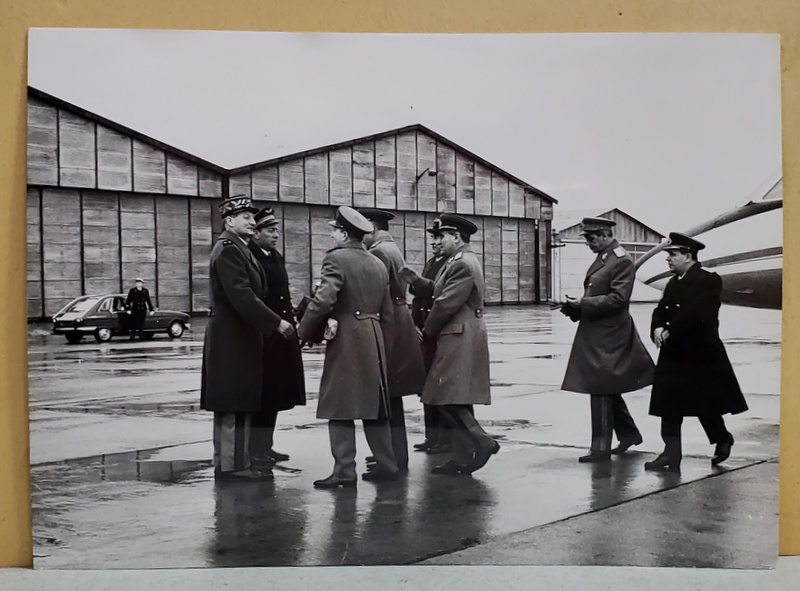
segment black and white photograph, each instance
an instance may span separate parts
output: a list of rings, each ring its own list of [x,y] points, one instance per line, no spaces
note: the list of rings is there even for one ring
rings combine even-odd
[[[781,64],[777,34],[348,34],[32,28],[29,32],[27,204],[27,299],[31,476],[35,567],[39,569],[115,569],[365,565],[560,565],[768,569],[777,563],[782,264]]]

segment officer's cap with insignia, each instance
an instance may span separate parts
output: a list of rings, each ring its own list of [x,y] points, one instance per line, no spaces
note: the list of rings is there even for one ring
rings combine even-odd
[[[442,213],[438,219],[440,223],[439,232],[448,231],[456,231],[469,236],[477,232],[477,226],[469,220],[455,214],[447,213]]]
[[[236,195],[222,201],[219,205],[219,212],[223,218],[245,211],[249,211],[256,214],[259,210],[253,206],[250,197],[243,195]]]
[[[259,211],[255,214],[254,218],[256,222],[256,229],[272,226],[280,224],[279,223],[272,208],[264,208]]]
[[[615,221],[606,218],[598,217],[584,217],[581,223],[581,230],[580,235],[592,234],[604,230],[609,230],[616,225]]]
[[[431,228],[426,229],[426,233],[427,232],[433,235],[440,234],[441,234],[441,220],[437,218],[433,221],[432,226]]]
[[[683,234],[675,232],[671,232],[669,235],[669,239],[664,248],[667,251],[675,251],[692,253],[696,254],[700,250],[705,249],[705,244]]]
[[[334,220],[327,223],[333,227],[344,230],[358,238],[363,238],[364,234],[369,233],[373,231],[372,223],[363,215],[354,209],[348,206],[340,206],[337,210]]]
[[[395,217],[393,213],[383,210],[371,208],[359,208],[357,211],[363,215],[367,219],[371,221],[385,221],[387,222]]]

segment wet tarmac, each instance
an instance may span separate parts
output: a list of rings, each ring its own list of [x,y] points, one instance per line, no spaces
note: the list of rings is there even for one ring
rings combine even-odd
[[[211,463],[211,416],[198,409],[203,319],[193,319],[194,330],[175,342],[160,335],[151,341],[68,344],[63,338],[47,335],[45,326],[30,326],[31,446],[36,567],[109,569],[163,567],[428,564],[614,565],[761,568],[774,566],[777,553],[777,472],[780,357],[780,312],[726,307],[721,311],[722,334],[751,410],[726,419],[736,441],[731,459],[721,468],[710,467],[711,447],[696,420],[684,423],[684,460],[680,476],[645,473],[642,464],[662,449],[657,418],[647,416],[648,389],[625,396],[646,441],[608,465],[577,464],[589,441],[588,396],[559,391],[575,325],[545,307],[488,308],[493,405],[476,409],[480,422],[501,442],[501,452],[470,479],[430,475],[430,468],[443,458],[412,452],[409,476],[397,483],[360,483],[357,490],[320,491],[312,488],[312,480],[329,475],[332,466],[325,422],[314,418],[323,350],[305,351],[309,405],[280,414],[275,447],[292,458],[276,467],[274,483],[215,483]],[[406,413],[410,444],[423,440],[422,404],[407,398]],[[639,331],[648,327],[651,304],[636,304],[632,309]],[[363,435],[359,435],[359,469],[368,450]]]

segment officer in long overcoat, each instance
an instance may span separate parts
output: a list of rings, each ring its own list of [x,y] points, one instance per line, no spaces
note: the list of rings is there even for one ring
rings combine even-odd
[[[223,201],[219,207],[225,228],[212,249],[210,260],[210,316],[205,335],[202,366],[201,408],[214,412],[214,454],[217,477],[233,479],[260,479],[271,477],[271,473],[252,469],[249,451],[249,440],[252,415],[262,409],[262,390],[263,337],[277,331],[290,338],[294,328],[265,304],[267,282],[263,270],[248,248],[248,242],[254,231],[255,223],[253,214],[258,211],[247,196],[235,196]]]
[[[491,456],[499,450],[499,444],[484,431],[473,415],[471,404],[491,404],[488,341],[483,315],[484,279],[481,264],[469,245],[470,236],[478,230],[474,224],[461,216],[445,213],[440,216],[439,232],[434,235],[447,259],[443,268],[433,283],[433,305],[424,326],[422,338],[436,340],[435,351],[422,394],[422,403],[436,406],[452,428],[453,448],[451,459],[433,469],[433,473],[454,475],[469,474],[483,467]],[[409,282],[427,282],[406,266],[403,273]]]
[[[590,453],[579,458],[580,462],[600,462],[610,460],[610,453],[624,453],[630,446],[642,443],[642,437],[622,398],[621,393],[642,389],[653,382],[654,364],[640,338],[629,312],[629,303],[635,280],[635,272],[633,260],[614,238],[612,229],[616,222],[603,218],[583,218],[582,233],[589,247],[597,256],[585,275],[583,297],[565,299],[561,304],[561,311],[578,324],[562,386],[563,390],[591,394],[592,437]],[[611,450],[612,434],[615,430],[620,443],[616,449]]]
[[[425,381],[425,371],[419,339],[406,298],[406,283],[400,278],[400,271],[406,264],[401,252],[388,230],[389,221],[395,217],[393,213],[381,210],[364,208],[357,210],[373,224],[374,230],[365,236],[364,243],[369,252],[381,260],[386,267],[389,275],[389,288],[393,305],[385,322],[392,337],[387,343],[387,357],[388,387],[390,395],[392,442],[395,457],[400,471],[408,470],[408,445],[404,413],[403,396],[420,395]]]
[[[430,244],[433,256],[427,260],[420,276],[427,281],[415,281],[410,284],[410,291],[414,298],[412,302],[412,319],[418,330],[422,331],[433,304],[433,282],[448,259],[443,255],[441,242],[433,240]],[[449,426],[436,406],[424,404],[425,441],[412,446],[417,450],[431,454],[446,453],[451,452],[451,440]],[[424,366],[426,373],[430,368],[435,351],[435,340],[427,339],[421,342]],[[432,227],[426,230],[432,237],[439,233],[440,222],[437,218]]]
[[[716,446],[712,462],[715,466],[729,457],[734,439],[726,429],[723,414],[736,414],[746,411],[748,407],[718,332],[722,282],[718,274],[703,270],[698,260],[698,251],[705,247],[701,242],[679,233],[670,233],[667,247],[669,268],[674,275],[666,285],[662,298],[653,313],[651,325],[651,337],[659,350],[650,404],[650,414],[661,417],[661,432],[666,448],[658,458],[645,464],[645,469],[679,471],[681,459],[681,427],[684,416],[697,416],[711,444]]]
[[[319,488],[356,487],[356,452],[354,420],[361,418],[367,440],[377,464],[374,470],[363,474],[362,479],[376,481],[398,479],[398,469],[392,448],[389,420],[389,396],[387,384],[386,350],[385,341],[391,341],[391,334],[384,336],[393,305],[390,298],[388,273],[383,263],[367,251],[362,242],[364,235],[372,230],[372,224],[351,207],[343,206],[337,209],[335,221],[330,222],[335,246],[327,252],[323,261],[319,285],[298,326],[298,335],[301,341],[309,341],[320,324],[330,323],[318,403],[317,418],[328,419],[331,449],[335,464],[331,477],[313,482]]]
[[[306,404],[306,397],[302,357],[299,342],[295,337],[287,339],[277,332],[263,338],[262,389],[262,404],[260,412],[254,415],[251,429],[250,450],[253,458],[268,463],[288,460],[289,456],[273,449],[274,431],[278,412]],[[251,251],[264,270],[267,283],[265,302],[270,309],[294,327],[295,322],[289,287],[289,280],[282,254],[276,248],[280,239],[279,222],[272,208],[265,208],[255,214],[256,228],[249,245]]]
[[[149,290],[144,287],[144,280],[140,277],[135,278],[135,286],[129,292],[126,299],[125,306],[130,314],[130,340],[133,340],[136,332],[141,340],[143,337],[143,331],[145,319],[148,312],[153,312],[154,308],[149,295]]]

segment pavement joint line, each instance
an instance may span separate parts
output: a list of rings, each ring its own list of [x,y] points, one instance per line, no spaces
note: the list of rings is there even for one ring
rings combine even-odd
[[[135,453],[151,452],[189,445],[194,445],[202,443],[207,443],[213,440],[209,439],[198,440],[186,442],[175,443],[149,448],[121,451],[103,454],[93,454],[86,456],[72,457],[59,460],[55,460],[30,464],[31,468],[36,467],[40,467],[60,465],[66,464],[83,460]]]
[[[672,490],[742,470],[755,467],[761,465],[775,462],[778,458],[775,457],[763,460],[757,460],[745,465],[724,470],[692,480],[622,500],[597,509],[582,512],[524,529],[486,538],[478,543],[469,545],[458,549],[441,551],[403,564],[412,565],[434,558],[444,556],[472,548],[503,540],[511,536],[521,534],[554,525],[567,522],[578,518],[597,513]]]

